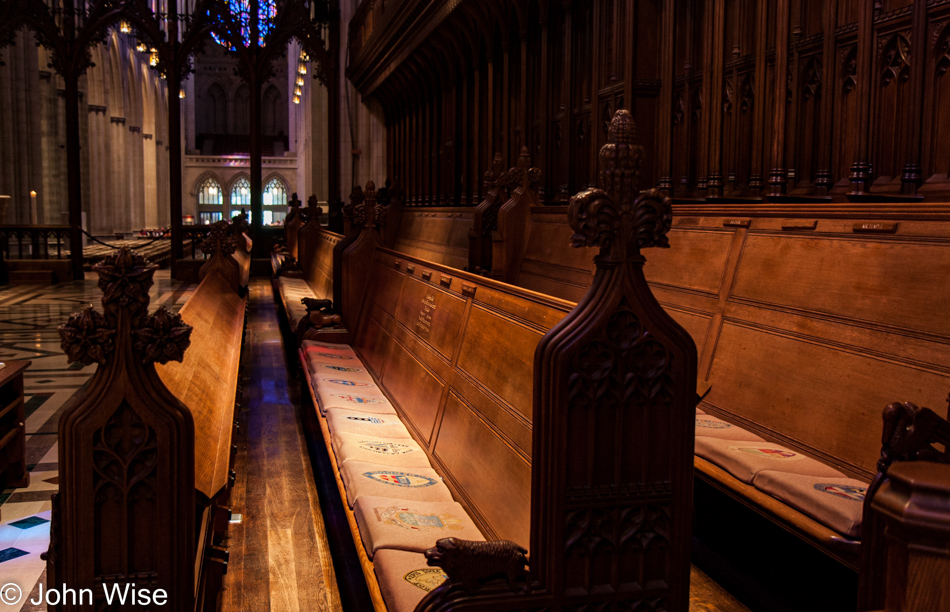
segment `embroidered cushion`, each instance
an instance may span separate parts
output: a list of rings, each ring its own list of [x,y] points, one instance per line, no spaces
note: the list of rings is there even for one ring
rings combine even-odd
[[[819,477],[843,477],[840,472],[800,453],[792,451],[775,443],[739,441],[696,436],[695,454],[716,464],[729,472],[738,479],[751,485],[754,476],[760,471],[773,470]]]
[[[386,397],[377,391],[373,392],[346,391],[342,390],[322,391],[318,389],[316,394],[322,415],[326,413],[328,409],[339,408],[378,414],[396,414],[395,409]]]
[[[411,438],[410,433],[396,415],[370,413],[363,411],[356,411],[344,408],[337,408],[329,407],[326,412],[327,421],[332,434],[349,433],[376,436],[386,438]]]
[[[422,553],[434,546],[437,540],[446,537],[455,537],[467,540],[483,541],[484,537],[458,502],[412,502],[386,497],[365,496],[358,499],[353,507],[363,543],[370,558],[380,549],[397,549]]]
[[[311,372],[316,372],[318,364],[329,365],[334,365],[348,367],[363,367],[358,357],[338,352],[321,352],[316,350],[312,350],[305,353],[306,359]]]
[[[798,509],[837,532],[850,538],[860,538],[865,494],[867,490],[867,483],[854,479],[841,476],[832,478],[808,476],[777,471],[766,470],[756,474],[753,483],[755,487]]]
[[[308,363],[310,369],[311,379],[320,382],[327,380],[343,380],[357,382],[369,383],[375,386],[374,378],[358,360],[355,360],[349,363],[329,362],[318,362],[312,361]]]
[[[705,415],[697,415],[695,421],[696,424],[695,435],[700,436],[741,441],[764,441],[760,436],[712,416],[703,414]]]
[[[382,595],[390,612],[412,612],[420,601],[432,590],[439,586],[447,577],[441,568],[429,567],[423,554],[391,549],[380,549],[374,557],[374,568]]]
[[[340,473],[346,490],[348,502],[351,508],[357,499],[364,496],[381,496],[413,501],[453,501],[450,491],[442,481],[440,476],[431,468],[393,468],[380,462],[374,463],[352,460],[340,465]]]
[[[331,435],[331,442],[339,465],[351,460],[380,463],[393,467],[414,467],[429,468],[430,464],[428,457],[421,447],[412,440],[405,438],[397,438],[389,439],[380,437],[350,433],[340,433]]]
[[[356,354],[350,346],[345,344],[338,344],[314,341],[310,340],[303,340],[301,347],[308,359],[312,355],[327,355],[329,354],[356,357]]]

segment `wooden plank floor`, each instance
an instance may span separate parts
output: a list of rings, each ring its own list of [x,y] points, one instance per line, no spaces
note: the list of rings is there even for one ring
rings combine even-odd
[[[232,513],[242,514],[242,523],[230,525],[228,543],[230,558],[220,609],[224,612],[301,612],[342,610],[331,558],[326,543],[326,535],[306,445],[297,412],[300,405],[298,386],[289,376],[269,279],[253,279],[250,288],[244,384],[244,402],[238,414],[236,481],[232,494]]]
[[[230,560],[221,601],[221,612],[271,611],[276,612],[301,612],[342,610],[332,561],[326,543],[325,528],[298,412],[302,400],[285,358],[271,284],[267,279],[253,279],[250,288],[244,382],[245,400],[238,414],[239,430],[237,435],[236,480],[232,495],[232,513],[242,514],[242,522],[231,525],[229,531]],[[691,573],[690,612],[751,612],[695,566]],[[308,400],[302,409],[312,409]]]

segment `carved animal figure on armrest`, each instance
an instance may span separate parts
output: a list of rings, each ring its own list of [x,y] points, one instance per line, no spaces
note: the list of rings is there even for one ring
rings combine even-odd
[[[945,420],[928,408],[921,408],[910,402],[897,402],[889,404],[884,410],[883,417],[882,451],[878,466],[879,471],[884,472],[894,461],[922,460],[943,463],[950,463],[950,451],[940,452],[933,444],[943,444],[945,449],[950,449],[950,424]]]
[[[526,549],[516,543],[506,540],[498,540],[483,542],[463,540],[449,537],[438,540],[435,547],[428,549],[425,553],[429,565],[442,568],[447,575],[449,581],[461,585],[466,591],[474,591],[485,581],[503,574],[507,576],[509,588],[517,591],[517,580],[524,577],[525,583],[521,590],[526,593],[531,589],[528,580]]]
[[[317,311],[323,312],[324,314],[328,314],[332,313],[333,307],[331,299],[306,298],[302,298],[301,303],[308,308],[307,309],[308,314]]]
[[[314,327],[319,328],[335,325],[341,325],[342,321],[340,315],[336,314],[332,314],[333,310],[333,306],[332,301],[328,299],[306,298],[302,298],[301,303],[307,307],[308,318]]]
[[[292,277],[296,273],[298,277],[302,270],[296,259],[288,254],[282,260],[276,272],[277,276],[283,276]]]

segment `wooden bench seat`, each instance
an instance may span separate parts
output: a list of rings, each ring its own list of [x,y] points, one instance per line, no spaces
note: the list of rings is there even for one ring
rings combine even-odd
[[[311,196],[310,205],[300,213],[300,225],[296,232],[295,242],[298,255],[297,266],[285,266],[277,271],[275,282],[275,294],[288,321],[291,330],[298,344],[305,330],[312,326],[307,307],[303,304],[302,299],[326,299],[337,302],[333,293],[335,248],[343,240],[344,236],[329,231],[320,225],[321,209],[316,206],[316,199]]]
[[[592,243],[603,246],[604,271],[590,299],[570,313],[572,304],[374,245],[371,219],[365,220],[357,245],[369,251],[367,260],[349,250],[343,260],[343,289],[366,288],[344,347],[327,343],[320,330],[310,330],[299,354],[346,511],[376,609],[451,610],[462,601],[488,609],[572,606],[664,599],[665,609],[683,611],[687,608],[696,350],[686,334],[653,302],[639,271],[639,246],[661,245],[668,204],[653,193],[640,196],[608,185],[611,206],[631,220],[603,230],[614,238],[605,241],[587,222],[577,224]],[[444,525],[433,531],[431,546],[455,525],[464,528],[464,516],[441,518],[452,499],[459,503],[488,542],[440,541],[421,556],[419,542],[375,549],[368,524],[391,511],[365,498],[388,497],[409,507],[403,519]],[[384,452],[413,452],[400,433],[393,411],[436,471],[341,458],[344,433],[369,434],[373,426],[386,426],[395,437],[368,442]],[[623,171],[631,161],[623,116],[611,132]],[[626,539],[621,524],[637,515],[642,539]],[[441,567],[448,580],[420,602],[440,576],[425,564]],[[597,210],[598,203],[578,201],[579,210]],[[647,237],[637,243],[635,226],[638,221]],[[603,538],[614,543],[602,548],[589,543]],[[524,553],[531,548],[531,569],[526,571]]]
[[[232,267],[212,263],[191,298],[175,316],[162,307],[150,316],[148,292],[156,266],[124,249],[95,266],[103,292],[103,315],[89,308],[72,316],[60,330],[68,360],[100,364],[89,383],[65,406],[58,434],[60,458],[60,491],[54,498],[47,571],[48,587],[91,588],[98,604],[104,605],[102,585],[135,583],[137,589],[162,589],[177,610],[214,610],[227,564],[226,531],[230,516],[228,501],[232,483],[234,410],[240,396],[239,368],[245,321],[245,297],[238,294]],[[213,238],[215,253],[222,254],[235,242],[231,233],[219,232]],[[82,607],[65,605],[62,610],[78,610]]]

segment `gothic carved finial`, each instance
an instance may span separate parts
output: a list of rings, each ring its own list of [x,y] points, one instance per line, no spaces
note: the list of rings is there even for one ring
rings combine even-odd
[[[317,196],[313,194],[308,197],[308,203],[307,209],[312,217],[322,215],[322,208],[318,204]]]
[[[230,228],[231,232],[235,237],[240,235],[248,230],[250,226],[248,222],[246,213],[242,209],[241,213],[232,218],[232,222]]]
[[[376,197],[377,193],[375,183],[369,179],[364,190],[365,200],[363,204],[357,207],[362,209],[359,213],[361,220],[360,225],[367,227],[371,227],[374,222],[376,203]]]
[[[99,276],[98,286],[103,292],[102,303],[106,316],[112,315],[122,308],[128,307],[134,320],[142,311],[147,311],[150,297],[148,293],[153,283],[152,277],[157,267],[142,256],[135,254],[127,248],[122,248],[92,267]]]
[[[635,144],[636,130],[632,116],[627,110],[619,110],[612,119],[608,134],[608,143],[602,147],[599,156],[599,188],[585,190],[571,198],[568,216],[573,231],[572,247],[596,246],[601,248],[600,262],[642,260],[639,249],[651,247],[669,247],[667,235],[672,223],[672,211],[671,200],[655,189],[639,192],[637,185],[643,148]]]
[[[104,364],[114,349],[113,338],[116,332],[108,326],[104,316],[98,312],[90,305],[81,311],[70,316],[66,323],[59,327],[59,332],[61,339],[61,347],[66,355],[68,363],[81,362],[85,367],[94,363]]]
[[[362,187],[358,184],[354,186],[349,198],[350,202],[343,206],[343,213],[345,217],[349,219],[353,225],[362,226],[362,221],[355,216],[358,214],[358,208],[361,208],[365,198]]]
[[[288,203],[291,208],[299,208],[302,203],[298,198],[298,194],[295,192],[293,192],[291,198]]]
[[[209,233],[199,247],[202,252],[208,256],[212,256],[219,251],[226,256],[233,254],[237,248],[237,243],[235,239],[231,234],[229,223],[224,219],[213,224]]]
[[[146,319],[142,326],[132,332],[135,339],[134,349],[142,355],[142,362],[146,364],[156,362],[162,364],[172,361],[182,362],[184,353],[190,344],[190,337],[193,327],[184,323],[180,315],[171,313],[165,306],[161,306],[155,313]]]
[[[504,540],[482,541],[469,541],[450,537],[438,540],[435,547],[428,549],[425,553],[428,565],[442,568],[448,577],[447,583],[454,583],[469,591],[474,591],[485,581],[498,577],[506,577],[511,590],[518,590],[518,580],[524,578],[525,582],[521,586],[522,592],[528,592],[530,588],[528,581],[526,549],[512,541]]]
[[[501,177],[503,173],[502,166],[503,162],[502,157],[500,152],[496,152],[494,155],[491,169],[487,170],[484,174],[483,184],[486,191],[497,186],[497,182]]]

